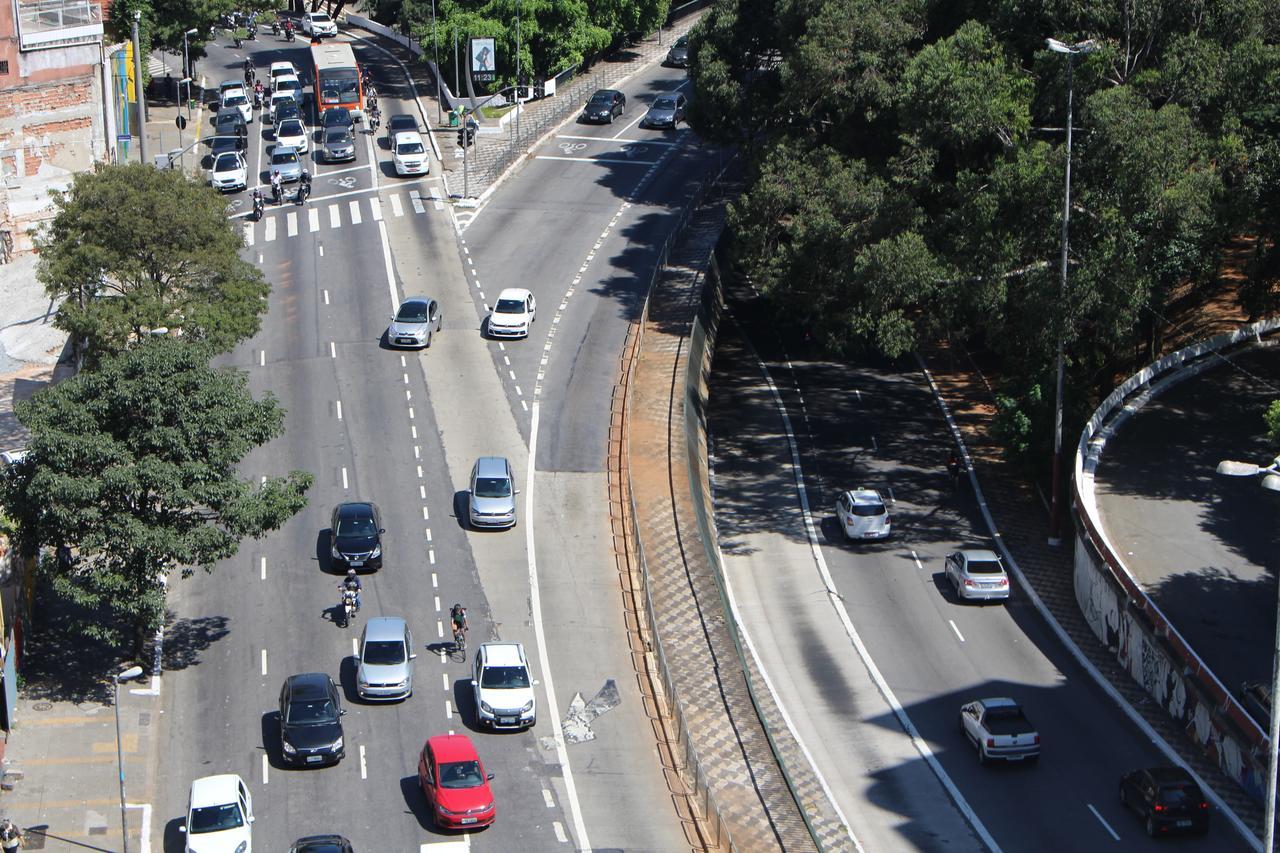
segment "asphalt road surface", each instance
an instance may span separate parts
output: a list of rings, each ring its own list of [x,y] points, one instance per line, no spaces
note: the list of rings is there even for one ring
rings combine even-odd
[[[262,331],[222,361],[248,372],[254,394],[273,393],[288,411],[285,436],[245,458],[242,474],[255,479],[304,468],[317,476],[305,511],[208,574],[172,584],[160,755],[169,784],[161,785],[155,843],[179,851],[189,780],[209,773],[239,772],[253,792],[257,846],[278,851],[302,835],[340,831],[360,850],[418,850],[427,844],[459,844],[492,850],[582,848],[670,851],[687,846],[659,765],[625,637],[607,514],[604,440],[620,345],[676,206],[715,157],[695,151],[687,130],[651,135],[669,155],[650,164],[532,160],[475,215],[462,243],[439,197],[438,162],[426,180],[395,179],[382,140],[358,132],[355,164],[308,164],[317,178],[307,206],[269,207],[262,222],[247,221],[248,193],[228,195],[228,212],[246,232],[245,256],[261,266],[274,286]],[[496,735],[475,731],[468,662],[441,654],[446,611],[455,600],[470,608],[472,645],[490,637],[523,642],[539,682],[539,722],[529,733]],[[416,756],[427,736],[449,731],[469,733],[494,780],[498,822],[479,834],[449,835],[435,831],[416,783]],[[341,682],[346,699],[346,759],[334,768],[297,771],[281,767],[274,709],[283,679],[306,670],[328,672]],[[329,566],[326,529],[333,504],[354,499],[374,500],[384,513],[385,568],[365,578],[364,607],[352,629],[334,623],[339,577]],[[408,619],[417,647],[414,696],[402,704],[366,706],[355,699],[353,643],[365,618],[398,614]],[[508,455],[518,475],[520,523],[513,531],[477,533],[462,524],[470,466],[480,454]],[[418,353],[386,349],[381,336],[398,299],[418,292],[435,296],[444,310],[444,327],[429,350]],[[500,343],[483,337],[484,303],[506,284],[531,287],[540,299],[538,319],[528,340]],[[362,44],[356,59],[372,66],[384,114],[415,111],[402,73],[390,58]],[[260,74],[277,58],[308,68],[306,43],[278,44],[269,36],[247,43]],[[244,53],[215,44],[199,68],[211,82],[240,75]],[[638,102],[681,81],[652,68],[626,89]],[[251,172],[259,173],[271,140],[254,117],[248,153]],[[557,139],[538,151],[556,157]]]
[[[729,581],[749,634],[800,736],[865,848],[937,850],[1155,850],[1136,817],[1120,808],[1117,781],[1124,771],[1166,761],[1077,665],[1017,588],[1008,605],[961,605],[941,571],[944,555],[960,547],[989,547],[969,488],[954,489],[944,469],[949,440],[938,408],[914,364],[841,364],[811,356],[786,363],[760,301],[749,300],[733,305],[770,366],[797,436],[818,544],[816,555],[806,535],[784,426],[761,372],[734,322],[723,324],[711,381],[710,426],[714,444],[716,512]],[[1042,756],[1036,764],[982,767],[958,727],[959,706],[975,698],[1011,696],[1022,705],[1042,736]],[[893,536],[880,544],[845,542],[833,512],[838,491],[857,486],[877,488],[890,502]],[[1187,839],[1195,849],[1246,849],[1223,819],[1206,839]],[[882,679],[877,683],[855,649],[832,599],[836,598]],[[918,749],[904,736],[898,708],[927,747]],[[925,750],[938,767],[926,766]]]

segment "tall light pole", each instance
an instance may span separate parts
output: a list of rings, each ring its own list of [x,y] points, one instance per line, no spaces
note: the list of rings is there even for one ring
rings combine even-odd
[[[184,72],[185,83],[187,87],[187,105],[188,121],[191,117],[191,97],[190,93],[193,74],[193,70],[190,65],[188,41],[189,36],[197,34],[199,30],[195,28],[184,31]]]
[[[1049,37],[1046,42],[1050,51],[1066,54],[1068,63],[1067,89],[1066,150],[1065,182],[1061,236],[1060,284],[1057,337],[1055,412],[1054,429],[1054,453],[1052,467],[1051,526],[1048,541],[1051,546],[1061,544],[1063,516],[1062,499],[1062,433],[1064,382],[1064,349],[1068,264],[1068,237],[1069,233],[1073,104],[1073,68],[1075,55],[1094,52],[1098,48],[1092,39],[1069,45]]]
[[[431,6],[433,31],[433,49],[435,69],[437,109],[437,125],[442,124],[442,101],[443,97],[442,88],[442,83],[439,65],[438,38],[438,34],[436,16],[435,0],[432,0]]]
[[[139,138],[140,161],[144,164],[149,163],[145,125],[146,121],[145,100],[143,85],[143,65],[140,51],[139,26],[141,11],[135,10],[133,14],[133,20],[131,24],[131,36],[133,47],[135,71],[135,93]]]
[[[521,139],[520,128],[520,114],[521,110],[520,91],[521,80],[520,75],[520,60],[521,40],[520,17],[520,1],[516,0],[517,47],[516,64],[516,84],[515,93],[516,97],[515,116],[515,128],[517,141]]]
[[[1265,806],[1264,853],[1270,853],[1274,850],[1277,785],[1277,762],[1280,740],[1280,714],[1273,704],[1280,686],[1280,592],[1278,592],[1277,609],[1277,620],[1271,689],[1272,707],[1269,719],[1267,789]],[[1270,466],[1264,467],[1250,463],[1226,460],[1219,463],[1216,470],[1221,475],[1241,477],[1261,476],[1261,488],[1280,493],[1280,456],[1276,456]]]
[[[113,681],[114,692],[113,699],[113,705],[115,712],[120,800],[120,809],[122,836],[122,853],[128,853],[126,813],[125,774],[123,766],[118,697],[118,690],[120,681],[134,678],[142,674],[142,666],[133,666],[114,676]]]

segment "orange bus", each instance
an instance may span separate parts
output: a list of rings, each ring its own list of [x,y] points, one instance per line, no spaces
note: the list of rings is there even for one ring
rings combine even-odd
[[[364,98],[360,72],[351,45],[345,42],[327,41],[311,47],[315,71],[314,78],[314,99],[318,124],[324,110],[334,107],[346,107],[355,118],[363,118]]]

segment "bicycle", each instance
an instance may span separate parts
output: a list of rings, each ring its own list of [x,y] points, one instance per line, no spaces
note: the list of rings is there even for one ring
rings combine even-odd
[[[453,628],[453,651],[460,654],[465,654],[466,650],[466,627],[455,625]]]

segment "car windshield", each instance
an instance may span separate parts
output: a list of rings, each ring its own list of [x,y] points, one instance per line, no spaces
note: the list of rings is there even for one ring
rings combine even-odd
[[[292,150],[278,151],[273,151],[272,158],[272,165],[281,165],[298,163],[299,159],[296,152]]]
[[[1003,570],[1000,562],[995,560],[970,560],[967,564],[967,571],[971,574],[1000,574]]]
[[[215,162],[214,171],[219,172],[234,171],[240,168],[238,158],[232,154],[220,154]]]
[[[403,304],[398,311],[395,318],[397,322],[425,322],[427,319],[427,307],[426,303],[418,302],[409,302]]]
[[[224,102],[224,106],[232,107],[233,106],[241,106],[247,104],[247,99],[245,95],[241,94],[230,94],[225,97]]]
[[[296,120],[289,120],[281,124],[278,133],[281,136],[288,136],[292,137],[305,135],[305,131],[300,121]]]
[[[311,16],[312,21],[319,23],[327,23],[331,21],[328,15],[324,13],[312,13]]]
[[[422,142],[406,142],[398,145],[396,153],[400,155],[414,155],[424,153],[424,148]]]
[[[675,98],[665,97],[663,98],[658,98],[654,103],[653,108],[660,110],[674,110],[676,107],[676,102]]]
[[[486,667],[482,673],[481,688],[510,689],[528,688],[530,683],[527,671],[523,666],[506,666],[498,667]]]
[[[852,514],[856,516],[865,517],[875,517],[887,514],[886,508],[881,504],[854,504],[852,507]]]
[[[288,705],[287,722],[291,724],[309,724],[330,722],[336,718],[336,713],[332,704],[328,699],[322,700],[296,701]]]
[[[674,47],[680,48],[681,47],[686,47],[688,43],[688,35],[683,35],[678,38],[674,44]]]
[[[472,492],[476,497],[487,498],[496,498],[509,497],[512,493],[510,480],[503,478],[491,478],[479,477]]]
[[[479,762],[473,760],[441,764],[439,770],[441,787],[446,788],[458,789],[476,787],[483,784],[485,780],[481,772]]]
[[[331,143],[340,143],[349,142],[351,138],[348,132],[345,128],[337,127],[339,128],[331,128],[326,131],[326,142]]]
[[[368,641],[365,646],[362,661],[367,664],[378,665],[391,665],[404,663],[406,659],[403,641]]]
[[[245,825],[238,804],[234,803],[193,809],[191,813],[187,831],[192,834],[197,834],[222,831],[236,828]]]
[[[525,304],[524,300],[518,299],[499,299],[495,307],[495,313],[501,313],[520,314],[525,313]]]
[[[373,518],[368,516],[339,519],[337,535],[342,536],[371,536],[376,534],[376,529]]]

